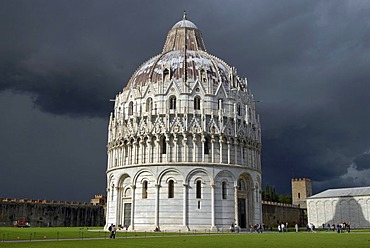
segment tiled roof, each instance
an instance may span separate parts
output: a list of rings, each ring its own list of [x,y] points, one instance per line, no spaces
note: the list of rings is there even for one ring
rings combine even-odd
[[[342,197],[361,196],[370,195],[370,187],[357,187],[353,188],[345,188],[333,189],[329,189],[320,193],[319,193],[307,198],[308,199],[325,198],[338,197]]]

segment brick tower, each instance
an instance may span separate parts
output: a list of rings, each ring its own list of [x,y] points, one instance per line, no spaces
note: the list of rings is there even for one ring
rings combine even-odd
[[[312,188],[311,179],[305,178],[293,178],[292,181],[292,203],[293,205],[297,205],[301,208],[307,208],[306,202],[306,198],[311,196],[312,194]]]

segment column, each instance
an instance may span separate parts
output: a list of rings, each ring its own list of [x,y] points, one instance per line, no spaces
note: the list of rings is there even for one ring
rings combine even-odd
[[[122,161],[123,159],[122,165],[126,165],[126,147],[128,147],[124,144],[123,143],[122,152]]]
[[[241,157],[241,165],[244,165],[244,145],[243,143],[240,147]]]
[[[214,145],[215,142],[214,135],[212,135],[211,140],[211,162],[214,163],[214,156],[215,152]]]
[[[188,195],[187,190],[188,192],[188,186],[187,184],[183,184],[184,188],[183,186],[183,224],[186,228],[187,224],[187,199]]]
[[[145,141],[143,138],[141,141],[140,139],[140,143],[139,146],[141,151],[140,152],[141,154],[139,156],[139,163],[141,164],[145,163],[145,157],[146,159],[145,154],[146,156],[145,151]]]
[[[134,216],[135,208],[135,192],[136,186],[134,185],[131,186],[132,190],[131,209],[131,220],[130,229],[133,230],[134,230],[134,218],[135,214]]]
[[[177,140],[178,142],[177,135],[178,134],[174,134],[174,142],[173,140],[174,144],[174,161],[177,162],[178,162],[178,147]]]
[[[111,157],[111,152],[110,149],[107,153],[108,156],[107,161],[107,168],[110,169],[111,167],[111,159],[112,155]]]
[[[181,161],[185,162],[188,162],[188,149],[187,142],[187,138],[186,134],[183,134],[183,148],[184,146],[183,160]]]
[[[228,150],[228,164],[230,164],[230,160],[231,158],[230,159],[231,154],[229,153],[231,153],[230,142],[231,144],[230,140],[227,140]]]
[[[147,150],[146,155],[147,153],[147,158],[146,162],[148,163],[152,163],[153,162],[152,159],[152,150],[151,141],[151,137],[148,137],[146,144],[146,148]]]
[[[155,204],[155,226],[158,226],[159,228],[159,195],[160,185],[156,184],[155,187],[156,187]]]
[[[160,154],[161,156],[160,151],[160,137],[158,136],[156,136],[156,142],[155,140],[156,146],[156,158],[157,156],[156,162],[159,163],[160,163]]]
[[[204,162],[205,162],[205,152],[204,154],[205,146],[205,137],[202,133],[201,139],[202,147],[202,152],[201,150],[202,157],[201,161]]]
[[[197,137],[196,139],[196,134],[193,134],[193,162],[197,162],[198,160],[196,156],[197,156],[197,148],[196,141]]]
[[[219,138],[220,153],[220,163],[224,162],[223,161],[223,145],[222,147],[223,138],[221,135]]]
[[[166,144],[166,162],[169,162],[170,158],[170,153],[171,149],[169,141],[171,141],[168,139],[170,139],[169,135],[166,134],[165,138]]]
[[[234,143],[234,147],[235,159],[235,163],[233,164],[238,164],[238,158],[237,160],[238,155],[237,157],[238,153],[238,143],[235,139]]]
[[[211,185],[211,229],[214,229],[216,227],[215,224],[215,185],[213,182]]]
[[[128,164],[131,165],[132,163],[132,147],[133,147],[132,143],[129,143],[128,146]]]
[[[234,186],[234,199],[235,205],[234,203],[235,211],[235,222],[239,227],[238,210],[238,186]]]

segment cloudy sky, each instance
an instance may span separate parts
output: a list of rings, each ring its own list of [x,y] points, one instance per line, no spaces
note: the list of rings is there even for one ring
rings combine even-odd
[[[257,107],[261,118],[263,141],[263,182],[275,186],[278,193],[290,193],[290,181],[292,177],[307,177],[313,180],[314,192],[336,187],[370,186],[370,0],[283,1],[268,0],[212,1],[160,1],[76,0],[66,1],[48,0],[42,1],[1,0],[0,8],[0,197],[87,201],[95,194],[105,193],[106,147],[108,118],[113,106],[109,101],[124,87],[136,68],[146,60],[161,52],[167,32],[181,17],[185,9],[189,18],[202,31],[208,52],[236,67],[240,76],[248,78],[249,85],[259,103]]]

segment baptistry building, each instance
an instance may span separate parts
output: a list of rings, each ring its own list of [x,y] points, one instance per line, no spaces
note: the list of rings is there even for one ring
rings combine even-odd
[[[116,95],[114,109],[109,118],[107,152],[108,156],[107,171],[107,193],[106,228],[111,224],[126,226],[130,230],[153,230],[157,227],[163,230],[224,230],[235,224],[243,228],[256,224],[262,224],[261,183],[261,127],[259,118],[256,113],[254,96],[248,88],[247,79],[239,77],[236,69],[221,59],[209,53],[206,48],[201,31],[185,16],[169,30],[161,53],[144,62],[133,74],[122,91]]]

